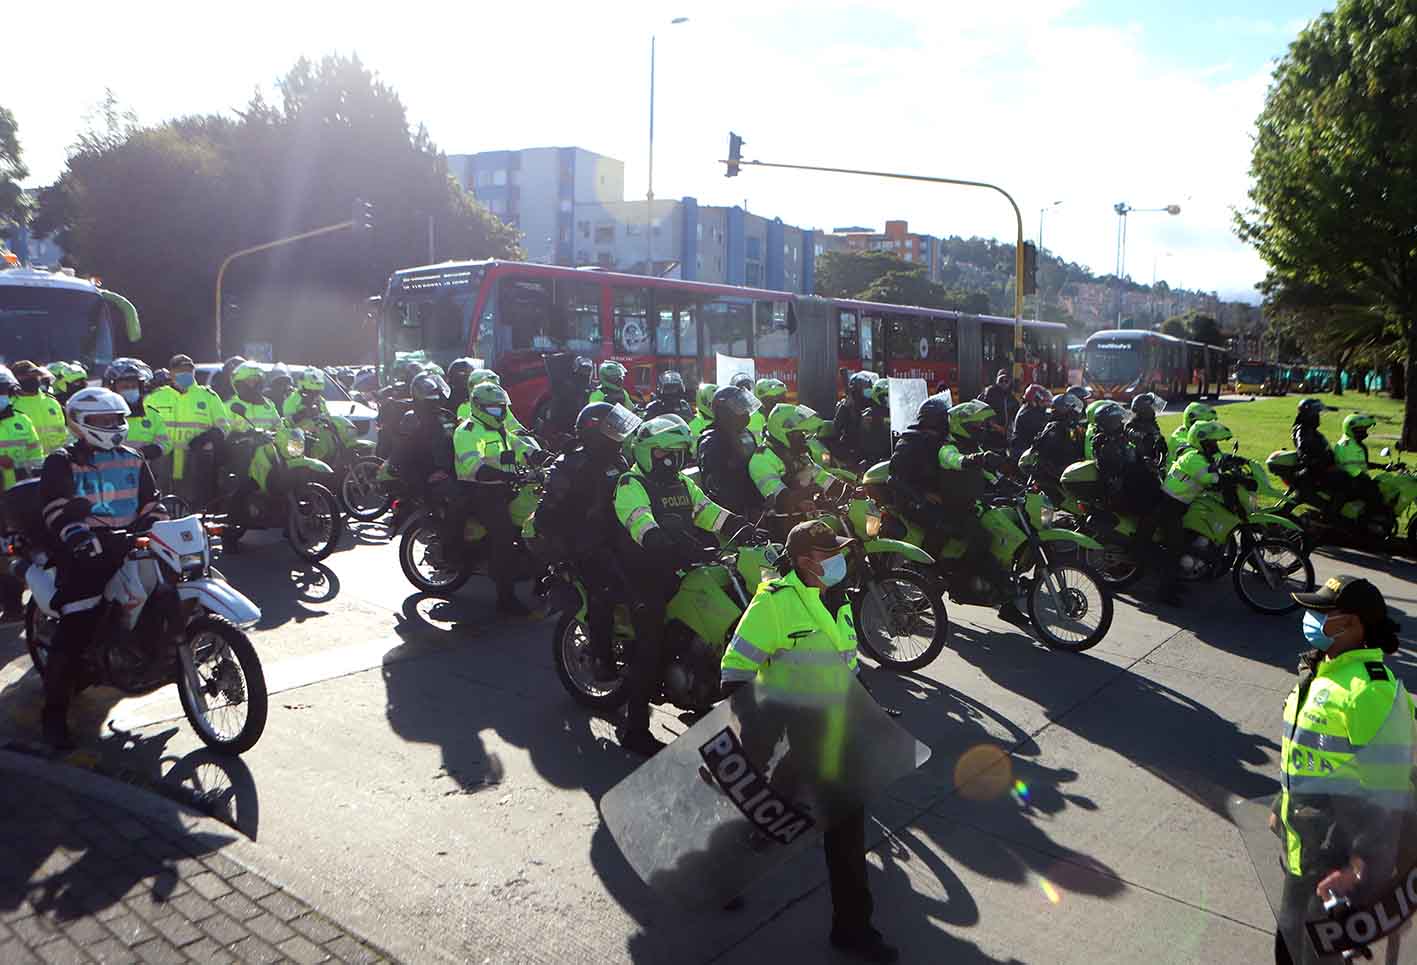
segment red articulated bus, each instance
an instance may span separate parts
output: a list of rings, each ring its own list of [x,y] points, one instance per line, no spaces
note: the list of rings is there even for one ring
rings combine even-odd
[[[940,310],[801,295],[762,289],[527,263],[490,260],[436,264],[400,270],[390,276],[380,307],[378,359],[385,368],[410,354],[446,365],[458,356],[472,356],[497,369],[520,419],[533,420],[549,395],[544,357],[562,352],[624,363],[632,386],[642,392],[651,391],[660,372],[673,369],[682,373],[692,392],[700,381],[715,381],[717,354],[754,359],[757,376],[784,380],[792,396],[828,414],[841,391],[843,374],[865,369],[886,376],[924,378],[932,389],[947,383],[958,399],[972,397],[1012,360],[1013,320]],[[1060,391],[1066,380],[1066,326],[1058,323],[1025,321],[1025,378]]]
[[[1098,397],[1127,402],[1140,393],[1154,392],[1171,403],[1187,398],[1219,397],[1228,375],[1230,353],[1225,348],[1184,340],[1160,333],[1138,330],[1103,330],[1089,336],[1083,349],[1083,381]]]

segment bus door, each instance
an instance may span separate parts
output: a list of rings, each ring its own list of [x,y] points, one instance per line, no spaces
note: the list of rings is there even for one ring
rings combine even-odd
[[[838,348],[839,322],[835,303],[827,299],[809,296],[797,296],[789,306],[796,320],[796,335],[798,352],[797,389],[799,402],[809,406],[826,416],[833,414],[838,396]]]
[[[958,321],[957,343],[958,347],[958,390],[956,402],[974,398],[981,391],[983,383],[985,327],[977,316],[961,314]]]
[[[700,306],[703,334],[700,340],[703,361],[701,371],[716,384],[720,384],[716,368],[716,356],[720,354],[738,358],[753,358],[754,303],[749,299],[735,296],[716,296]]]
[[[614,355],[628,370],[627,387],[639,394],[648,395],[656,386],[654,347],[654,334],[650,318],[650,292],[647,286],[628,285],[612,287],[612,330]]]
[[[787,384],[789,401],[798,401],[797,336],[789,330],[790,302],[761,300],[754,303],[754,328],[753,347],[756,371],[759,378],[776,378]]]
[[[935,393],[943,382],[958,397],[959,390],[956,344],[956,325],[954,319],[913,315],[897,315],[888,318],[889,330],[886,346],[887,355],[886,374],[896,378],[917,378],[925,380],[929,393]]]
[[[654,290],[654,317],[655,375],[669,370],[676,370],[683,376],[691,401],[701,380],[699,350],[699,306],[693,294],[669,289]]]
[[[860,358],[862,369],[884,375],[886,363],[887,323],[883,317],[864,313],[859,319]]]
[[[495,307],[495,366],[519,418],[529,419],[549,391],[544,356],[562,353],[595,359],[602,354],[600,283],[593,279],[569,281],[545,277],[506,275],[498,280]]]

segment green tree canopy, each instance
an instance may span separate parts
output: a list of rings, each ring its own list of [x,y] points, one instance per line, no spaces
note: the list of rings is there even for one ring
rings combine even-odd
[[[218,265],[233,251],[349,219],[356,196],[374,203],[376,228],[368,245],[344,231],[234,262],[224,281],[224,349],[230,354],[248,340],[272,342],[279,354],[296,361],[354,359],[372,355],[374,334],[360,327],[366,297],[381,290],[391,270],[428,261],[429,218],[433,221],[438,258],[518,257],[517,234],[474,202],[449,175],[445,159],[422,128],[411,130],[399,96],[356,59],[331,56],[316,64],[303,59],[277,84],[281,104],[272,106],[258,93],[236,118],[214,115],[180,118],[142,129],[109,98],[94,127],[75,144],[59,182],[42,196],[37,228],[56,232],[71,261],[135,301],[145,316],[144,356],[158,360],[175,351],[212,356],[213,292]]]
[[[7,222],[23,225],[27,223],[29,215],[28,199],[18,183],[28,177],[28,171],[23,163],[17,123],[9,110],[0,105],[0,224]]]
[[[1160,328],[1161,333],[1179,338],[1187,338],[1188,334],[1186,325],[1183,319],[1179,316],[1174,316],[1165,320],[1162,324]]]
[[[859,252],[836,251],[823,253],[817,260],[815,271],[815,286],[817,293],[829,297],[856,298],[885,276],[894,273],[909,273],[913,267],[895,255],[881,251]]]
[[[1412,384],[1417,364],[1417,0],[1341,0],[1334,11],[1323,14],[1302,31],[1276,69],[1257,128],[1251,167],[1251,207],[1236,214],[1237,233],[1255,246],[1269,267],[1262,289],[1273,304],[1292,306],[1312,325],[1342,330],[1367,320],[1396,337],[1407,368],[1406,384]],[[1402,439],[1408,447],[1417,446],[1417,396],[1408,392]]]

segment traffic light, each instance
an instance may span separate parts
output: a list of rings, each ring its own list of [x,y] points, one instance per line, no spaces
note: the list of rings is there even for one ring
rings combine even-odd
[[[353,204],[351,218],[354,230],[358,233],[372,232],[374,228],[374,207],[372,203],[356,197]]]
[[[734,177],[739,174],[742,148],[744,142],[743,138],[730,131],[728,161],[724,177]]]
[[[1021,282],[1023,295],[1035,294],[1037,290],[1038,253],[1037,247],[1031,242],[1025,242],[1023,246],[1023,269]]]

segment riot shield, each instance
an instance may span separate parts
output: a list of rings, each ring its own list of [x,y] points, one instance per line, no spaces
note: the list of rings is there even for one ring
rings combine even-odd
[[[716,353],[716,383],[719,387],[730,385],[734,376],[744,372],[752,379],[756,381],[755,359],[749,358],[742,358]]]
[[[1362,829],[1328,825],[1323,848],[1334,849],[1319,862],[1321,869],[1297,875],[1286,870],[1284,828],[1273,818],[1272,799],[1233,801],[1230,813],[1275,919],[1277,932],[1294,965],[1315,965],[1365,960],[1388,965],[1417,965],[1417,937],[1411,916],[1417,911],[1417,857],[1409,844],[1412,816],[1389,823],[1390,834],[1377,841],[1370,837],[1374,824],[1364,820]],[[1329,888],[1321,895],[1318,888],[1329,872],[1349,864],[1340,852],[1357,840],[1369,861],[1364,876],[1348,889]],[[1312,815],[1296,815],[1294,822],[1299,828],[1326,820]]]
[[[828,706],[789,701],[758,686],[745,686],[608,792],[600,802],[602,818],[630,865],[648,886],[685,906],[720,907],[756,880],[817,840],[824,831],[856,811],[874,794],[928,761],[930,751],[888,717],[853,677]]]
[[[901,433],[914,422],[920,406],[928,396],[928,387],[925,379],[913,378],[893,378],[889,378],[889,406],[892,431],[896,434]]]

